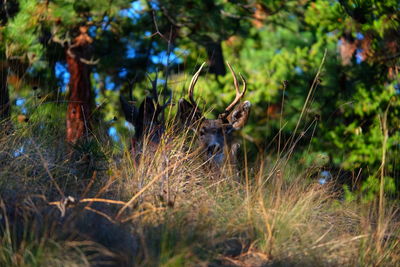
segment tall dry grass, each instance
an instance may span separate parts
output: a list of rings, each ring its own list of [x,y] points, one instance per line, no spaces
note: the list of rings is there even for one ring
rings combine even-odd
[[[167,132],[169,142],[162,143],[154,153],[144,154],[138,162],[133,162],[127,153],[119,165],[111,168],[119,178],[115,180],[117,190],[115,197],[122,197],[127,204],[117,212],[117,218],[126,223],[134,225],[141,240],[141,249],[137,258],[140,265],[195,266],[204,264],[250,266],[262,265],[293,266],[396,266],[399,259],[399,218],[396,201],[387,201],[383,208],[386,215],[377,227],[380,214],[375,203],[346,202],[335,184],[334,178],[330,183],[322,185],[307,172],[293,173],[290,168],[299,167],[288,158],[273,160],[260,156],[256,162],[245,162],[237,166],[225,165],[220,170],[204,162],[201,153],[197,153],[195,142],[186,132],[179,135]]]
[[[258,154],[257,160],[249,162],[245,154],[236,166],[227,164],[219,168],[204,160],[202,153],[197,149],[196,138],[188,131],[177,131],[175,125],[168,125],[162,144],[156,147],[144,142],[141,156],[136,161],[127,149],[117,152],[101,138],[96,138],[73,148],[74,155],[65,157],[71,149],[55,139],[51,141],[44,135],[35,133],[37,129],[33,121],[30,126],[16,130],[10,135],[2,135],[0,139],[0,190],[3,201],[0,222],[0,266],[84,266],[105,264],[119,266],[336,266],[397,266],[400,259],[400,227],[398,201],[388,199],[367,203],[345,201],[333,178],[328,184],[321,185],[312,177],[319,173],[318,167],[305,170],[291,156],[295,145],[281,150],[280,157],[274,159],[264,154]],[[74,197],[75,202],[62,205],[68,196]],[[40,203],[26,199],[41,198]]]

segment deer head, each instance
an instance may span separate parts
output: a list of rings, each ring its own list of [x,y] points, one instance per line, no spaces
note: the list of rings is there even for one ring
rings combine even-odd
[[[246,123],[249,116],[251,105],[249,101],[240,102],[246,92],[246,82],[243,76],[239,74],[243,84],[243,88],[240,92],[239,84],[235,73],[229,63],[227,64],[232,74],[234,81],[234,85],[236,92],[236,96],[232,103],[228,105],[223,112],[219,114],[217,119],[208,119],[204,117],[201,110],[195,101],[193,95],[194,88],[203,67],[205,63],[203,63],[199,69],[194,75],[190,83],[188,90],[188,95],[189,101],[182,98],[179,101],[178,111],[180,119],[184,125],[193,129],[198,137],[201,146],[206,153],[208,159],[219,165],[223,163],[225,159],[234,158],[238,145],[233,142],[233,133],[241,129]]]
[[[135,127],[135,136],[132,141],[132,145],[136,145],[138,143],[142,143],[144,137],[148,138],[149,143],[158,144],[165,129],[164,124],[164,115],[163,113],[166,107],[171,103],[172,92],[164,105],[160,105],[159,100],[159,96],[157,90],[157,73],[154,80],[152,80],[148,77],[152,85],[150,95],[146,96],[138,108],[134,104],[132,93],[132,88],[130,94],[131,101],[128,101],[120,94],[120,101],[125,118],[129,122]]]

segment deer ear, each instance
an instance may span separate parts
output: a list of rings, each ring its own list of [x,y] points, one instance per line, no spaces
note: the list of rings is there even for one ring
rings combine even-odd
[[[238,130],[242,128],[247,122],[250,112],[251,104],[249,101],[245,101],[236,107],[227,118],[229,122],[235,130]]]
[[[193,124],[201,120],[202,118],[202,114],[201,110],[197,107],[196,107],[189,102],[182,98],[179,100],[178,107],[178,111],[179,117],[182,123],[186,126],[193,126]]]

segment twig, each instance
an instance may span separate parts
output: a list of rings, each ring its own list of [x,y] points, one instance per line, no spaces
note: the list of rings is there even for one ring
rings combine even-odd
[[[109,199],[95,198],[84,198],[79,200],[78,203],[91,202],[98,202],[111,204],[124,205],[127,203],[122,201]],[[54,201],[47,204],[52,205],[57,205],[61,203],[61,201]]]
[[[84,209],[91,211],[107,219],[108,220],[113,223],[116,223],[115,220],[113,220],[110,216],[105,213],[98,210],[92,208],[88,206],[87,205]]]
[[[82,198],[84,198],[87,194],[90,189],[94,183],[95,180],[97,176],[97,171],[94,171],[92,176],[90,180],[83,193],[82,194]]]

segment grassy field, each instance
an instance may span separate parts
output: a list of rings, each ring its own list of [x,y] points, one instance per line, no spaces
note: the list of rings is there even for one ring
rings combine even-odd
[[[73,148],[64,144],[64,130],[57,121],[45,122],[33,118],[28,122],[16,126],[13,132],[0,136],[0,153],[0,266],[239,266],[398,266],[400,259],[400,226],[398,202],[385,198],[380,207],[377,201],[365,203],[359,200],[346,201],[335,176],[324,186],[317,182],[321,167],[306,168],[289,157],[273,157],[260,153],[249,160],[243,154],[237,167],[225,165],[219,170],[203,160],[190,133],[173,134],[173,127],[169,127],[163,142],[158,148],[144,146],[142,155],[138,161],[133,160],[129,151],[113,147],[113,143],[100,134]]]

